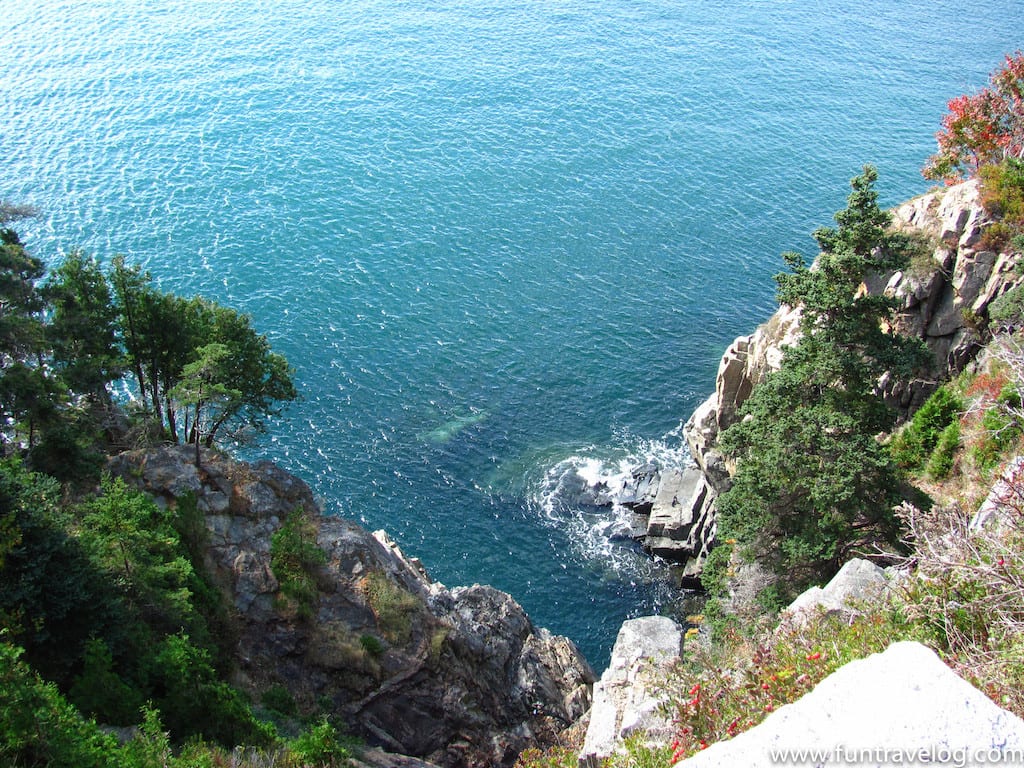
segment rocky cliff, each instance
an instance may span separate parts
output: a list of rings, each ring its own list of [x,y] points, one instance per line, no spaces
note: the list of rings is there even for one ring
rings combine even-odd
[[[989,306],[995,299],[1020,283],[1022,278],[1015,270],[1020,255],[988,249],[984,233],[991,220],[980,201],[976,180],[914,198],[892,211],[895,226],[911,236],[917,247],[909,269],[876,275],[862,286],[862,291],[891,295],[899,301],[896,325],[901,332],[921,338],[933,355],[933,366],[912,382],[881,381],[882,390],[888,402],[904,414],[916,409],[941,381],[962,371],[981,349]],[[714,499],[730,485],[730,468],[716,446],[719,433],[737,421],[740,408],[758,382],[780,366],[784,348],[799,339],[799,310],[784,305],[750,335],[739,337],[728,347],[721,360],[713,393],[698,407],[685,424],[684,433],[696,466],[662,473],[655,468],[638,468],[624,502],[645,516],[640,525],[642,540],[651,552],[686,564],[686,575],[695,580],[700,571],[700,563],[715,537]]]
[[[326,709],[343,717],[359,735],[391,752],[422,757],[444,766],[496,766],[510,764],[523,748],[552,744],[556,735],[588,710],[594,674],[571,641],[534,627],[523,609],[506,593],[480,585],[450,589],[431,580],[419,562],[407,556],[382,532],[371,534],[348,520],[321,516],[308,485],[267,461],[248,465],[206,450],[197,469],[191,449],[169,446],[154,450],[125,453],[113,460],[110,470],[154,495],[159,503],[174,506],[189,493],[203,514],[208,535],[206,565],[229,600],[237,632],[237,682],[256,697],[271,686],[285,686],[301,707]],[[308,611],[284,597],[271,564],[271,538],[295,510],[299,510],[324,557],[315,568],[316,592]]]

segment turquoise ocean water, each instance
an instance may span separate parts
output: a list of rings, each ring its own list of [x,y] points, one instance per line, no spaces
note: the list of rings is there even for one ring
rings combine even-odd
[[[711,390],[720,352],[773,310],[771,279],[783,250],[811,251],[810,232],[843,206],[847,182],[866,161],[878,164],[883,198],[891,204],[928,188],[919,173],[948,98],[982,85],[1003,54],[1024,45],[1024,1],[714,0],[344,0],[76,0],[0,0],[5,55],[0,59],[0,198],[36,204],[42,215],[21,228],[33,251],[50,262],[75,247],[107,258],[122,252],[176,293],[201,293],[245,310],[293,364],[303,397],[246,455],[270,457],[311,482],[327,510],[386,530],[447,585],[484,581],[511,592],[540,624],[573,637],[600,669],[624,617],[677,607],[663,569],[609,536],[617,522],[577,503],[569,481],[580,475],[613,479],[625,463],[656,455],[666,462],[684,461],[678,425]]]

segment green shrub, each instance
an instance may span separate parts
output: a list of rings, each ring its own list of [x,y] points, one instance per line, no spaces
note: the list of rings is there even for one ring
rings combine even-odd
[[[317,595],[315,569],[326,562],[326,555],[316,544],[316,526],[309,520],[301,509],[297,508],[286,519],[279,530],[273,534],[271,541],[271,568],[278,582],[283,605],[292,607],[301,618],[309,618],[313,616],[315,600]]]
[[[989,306],[989,317],[995,323],[1002,326],[1015,326],[1024,322],[1024,285],[1014,288],[995,299]]]
[[[103,723],[123,726],[136,723],[144,700],[143,694],[136,688],[130,685],[114,671],[112,656],[106,642],[95,637],[87,643],[82,673],[76,678],[68,693],[68,699],[83,712],[98,718]]]
[[[1024,237],[1024,161],[1017,158],[1008,158],[1001,163],[988,165],[980,169],[982,203],[987,211],[999,220],[990,225],[982,234],[982,247],[1000,252],[1010,249],[1020,249],[1022,237]]]
[[[1022,430],[1016,420],[997,404],[984,412],[981,419],[981,425],[984,432],[981,440],[974,445],[971,451],[972,458],[980,471],[984,473],[990,472],[995,468],[1021,436]],[[1006,397],[1006,391],[999,399]]]
[[[926,471],[929,478],[936,481],[945,479],[950,475],[954,466],[955,453],[960,443],[960,426],[958,421],[952,421],[940,434],[938,442],[927,462]]]
[[[336,728],[324,717],[296,738],[288,742],[286,765],[298,767],[346,764],[348,760],[356,756],[357,748],[356,742],[339,734]]]
[[[172,635],[165,639],[151,671],[159,695],[156,701],[171,732],[179,742],[200,735],[230,748],[238,744],[264,745],[277,738],[272,725],[258,721],[239,691],[218,679],[211,665],[208,652],[192,644],[187,635]]]
[[[286,717],[295,717],[298,713],[297,705],[293,697],[286,687],[280,684],[274,684],[265,690],[261,697],[262,704],[267,708],[277,713]]]
[[[943,386],[934,392],[915,413],[908,424],[894,436],[890,444],[890,451],[896,464],[905,470],[916,471],[922,469],[937,446],[944,430],[958,418],[964,407],[962,399],[947,386]]]
[[[385,645],[380,639],[373,635],[368,634],[364,634],[359,639],[360,644],[364,650],[373,656],[378,657],[384,653],[385,649]]]
[[[60,695],[55,685],[44,682],[20,659],[23,650],[7,642],[0,642],[0,764],[14,766],[47,766],[51,768],[120,768],[123,764],[113,737],[103,734],[93,721],[84,719],[78,711]]]

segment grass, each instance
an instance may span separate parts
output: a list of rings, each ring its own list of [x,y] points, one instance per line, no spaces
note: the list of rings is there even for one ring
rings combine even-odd
[[[362,590],[376,618],[380,631],[389,642],[400,645],[406,645],[411,640],[414,617],[425,608],[417,596],[402,588],[383,573],[375,571],[369,574],[362,582]]]

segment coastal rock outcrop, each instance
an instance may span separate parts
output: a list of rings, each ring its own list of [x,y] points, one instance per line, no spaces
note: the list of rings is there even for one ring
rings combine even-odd
[[[913,239],[917,252],[907,270],[875,275],[862,286],[862,291],[887,294],[899,300],[896,325],[901,332],[921,338],[933,355],[933,368],[914,381],[899,382],[885,378],[879,383],[887,402],[905,415],[920,406],[940,381],[963,370],[981,349],[989,304],[1024,280],[1016,270],[1019,254],[992,251],[984,234],[992,219],[982,206],[977,181],[971,181],[921,196],[892,210],[894,225]],[[693,535],[706,540],[713,538],[715,497],[729,488],[731,468],[716,447],[719,434],[738,420],[740,408],[758,382],[780,366],[784,348],[798,341],[800,311],[784,305],[750,335],[737,338],[724,353],[719,366],[714,392],[696,409],[684,426],[685,440],[709,491],[701,501],[704,530]],[[688,566],[693,573],[699,572],[700,551],[690,553],[698,562]]]
[[[612,755],[630,735],[639,734],[656,742],[664,743],[670,740],[675,729],[670,717],[660,710],[665,696],[660,682],[666,672],[680,657],[683,639],[682,629],[668,617],[648,616],[625,621],[620,629],[608,667],[594,687],[593,705],[583,748],[580,754],[580,765],[584,768],[596,767],[601,760]]]
[[[720,742],[676,765],[691,768],[718,766],[766,767],[788,762],[813,765],[856,764],[866,766],[938,763],[969,765],[1018,761],[1024,753],[1024,721],[999,707],[948,668],[933,651],[915,642],[898,642],[879,654],[844,665],[802,698],[773,712],[760,725],[727,741]]]
[[[799,595],[783,612],[783,619],[800,624],[819,612],[834,615],[841,615],[851,620],[857,613],[856,609],[850,605],[851,601],[862,601],[878,596],[889,584],[889,579],[884,569],[869,561],[859,558],[855,558],[846,562],[836,575],[823,587],[814,586]]]
[[[111,461],[111,471],[152,494],[161,504],[174,507],[189,497],[203,515],[207,533],[206,566],[230,602],[237,634],[237,683],[257,695],[271,686],[283,686],[306,710],[321,708],[343,717],[353,730],[389,752],[420,757],[443,766],[497,766],[510,764],[523,748],[553,744],[556,734],[582,716],[589,706],[594,673],[571,641],[534,627],[524,610],[506,593],[481,585],[451,589],[430,580],[420,562],[407,556],[382,532],[371,534],[348,520],[321,516],[308,485],[269,462],[245,464],[206,450],[197,469],[192,449],[170,445],[159,449],[125,453]],[[311,566],[317,590],[309,606],[285,598],[271,563],[272,538],[297,511],[322,554],[322,562]]]

